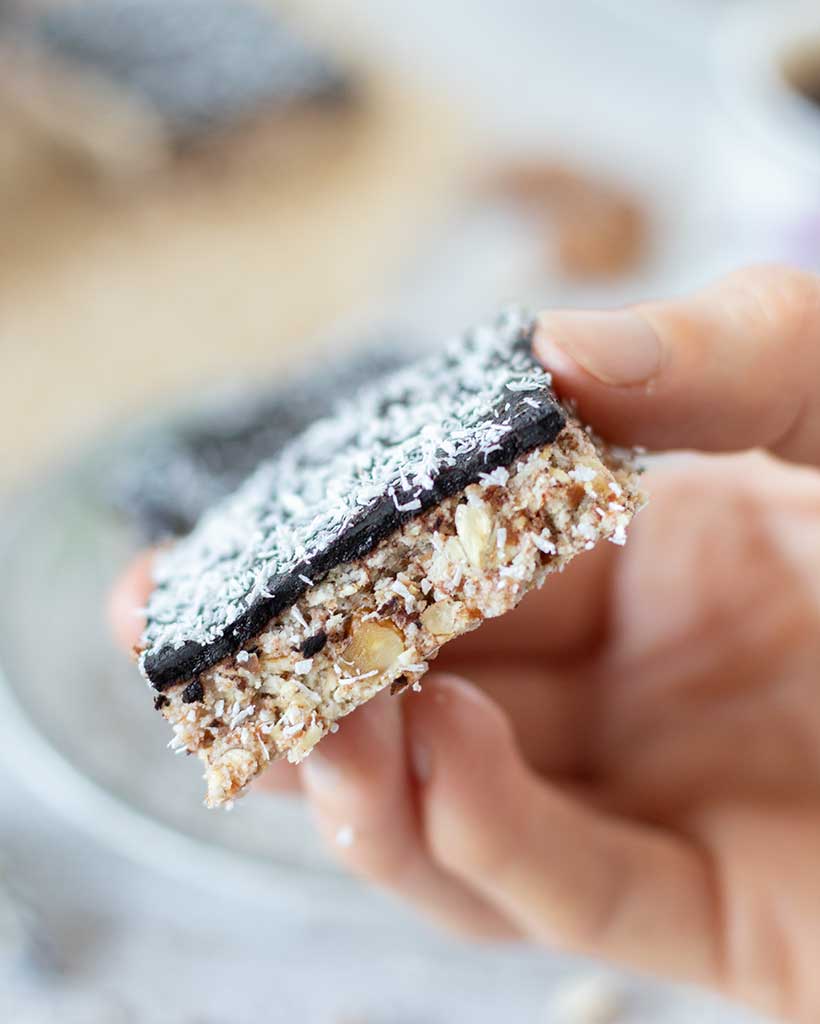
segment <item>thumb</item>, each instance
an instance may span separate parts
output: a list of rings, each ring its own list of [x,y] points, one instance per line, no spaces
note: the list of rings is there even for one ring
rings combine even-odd
[[[716,984],[719,972],[711,874],[702,854],[679,839],[649,828],[610,819],[532,774],[519,754],[509,725],[501,709],[471,684],[454,676],[428,676],[422,694],[406,703],[407,740],[419,783],[419,807],[428,846],[435,860],[533,938],[578,952],[601,956],[688,980]]]
[[[562,311],[542,313],[534,342],[535,353],[553,373],[558,391],[576,400],[582,416],[611,441],[655,448],[697,448],[715,452],[763,447],[797,461],[820,464],[820,276],[780,267],[755,267],[732,275],[689,298],[643,304],[613,312]]]

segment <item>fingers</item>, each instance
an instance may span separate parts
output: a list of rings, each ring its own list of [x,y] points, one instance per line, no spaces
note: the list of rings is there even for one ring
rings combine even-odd
[[[541,315],[534,345],[537,356],[553,371],[558,391],[576,400],[582,417],[613,441],[655,448],[695,448],[717,452],[762,446],[795,461],[820,464],[820,277],[779,267],[759,267],[736,273],[690,298],[647,304],[612,312],[550,312]]]
[[[437,670],[461,672],[502,708],[514,730],[518,747],[526,763],[536,772],[578,781],[587,777],[591,761],[587,744],[590,735],[589,722],[597,692],[583,675],[576,673],[563,673],[545,668],[538,660],[516,662],[509,658],[486,656],[459,663],[448,660],[442,652],[437,661]]]
[[[152,588],[151,567],[155,553],[153,548],[140,553],[130,564],[117,581],[111,591],[108,603],[108,618],[115,638],[120,646],[130,651],[139,640],[145,626],[144,608]]]
[[[297,766],[291,764],[285,760],[281,759],[273,761],[267,765],[263,773],[255,785],[260,790],[272,794],[280,794],[287,793],[301,795],[302,791],[301,775]]]
[[[431,861],[424,847],[415,806],[412,781],[407,768],[403,738],[402,706],[406,701],[383,693],[342,721],[338,734],[326,738],[302,765],[303,785],[315,812],[320,829],[337,856],[356,874],[404,897],[438,921],[460,931],[487,938],[509,938],[517,935],[504,918]],[[408,703],[417,698],[414,693],[405,698]]]
[[[539,940],[692,981],[716,984],[720,970],[713,891],[709,869],[696,850],[662,833],[610,819],[535,778],[520,759],[507,720],[494,704],[472,686],[450,676],[427,681],[422,695],[406,704],[408,744],[421,775],[420,812],[432,857],[440,867],[469,887],[527,934]]]

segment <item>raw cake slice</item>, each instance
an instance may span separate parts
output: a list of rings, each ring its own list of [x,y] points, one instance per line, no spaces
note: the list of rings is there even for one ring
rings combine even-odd
[[[209,806],[230,802],[275,757],[298,763],[348,713],[389,685],[395,692],[417,683],[444,643],[507,611],[577,553],[605,538],[623,544],[626,526],[642,500],[631,465],[597,444],[554,398],[548,374],[530,354],[533,321],[509,314],[493,325],[473,330],[435,355],[375,382],[289,442],[236,492],[206,515],[192,533],[158,557],[140,658],[142,672],[158,692],[156,705],[175,728],[171,746],[197,753],[205,763]]]

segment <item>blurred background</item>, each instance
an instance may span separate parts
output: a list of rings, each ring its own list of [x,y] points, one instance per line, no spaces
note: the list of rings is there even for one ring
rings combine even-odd
[[[752,1018],[702,997],[530,950],[474,948],[435,933],[402,909],[341,876],[321,849],[300,806],[288,798],[252,793],[230,816],[202,810],[198,768],[164,751],[168,737],[136,675],[109,639],[102,606],[110,582],[141,543],[180,533],[289,435],[360,381],[512,302],[530,306],[611,304],[683,290],[747,261],[767,259],[820,268],[820,7],[786,0],[576,0],[348,0],[0,0],[0,530],[0,747],[5,783],[0,794],[0,1020],[12,1024],[215,1024],[297,1019],[316,1024],[434,1024],[440,1022],[741,1022]]]

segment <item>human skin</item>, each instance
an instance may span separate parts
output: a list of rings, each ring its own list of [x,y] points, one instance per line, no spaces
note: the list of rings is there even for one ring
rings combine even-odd
[[[761,267],[739,272],[693,296],[611,312],[542,314],[534,348],[563,395],[575,399],[581,417],[614,442],[733,455],[688,455],[659,461],[646,476],[651,503],[635,522],[625,549],[606,545],[579,559],[514,612],[445,647],[419,694],[380,696],[350,716],[298,770],[278,763],[268,772],[271,786],[302,789],[335,853],[354,873],[392,891],[451,928],[477,937],[524,939],[605,958],[666,977],[708,986],[774,1015],[814,1024],[820,1015],[820,627],[820,277],[783,268]],[[111,602],[121,641],[133,644],[139,627],[132,610],[145,605],[150,555],[125,574]],[[350,827],[353,843],[332,843],[340,829]]]

